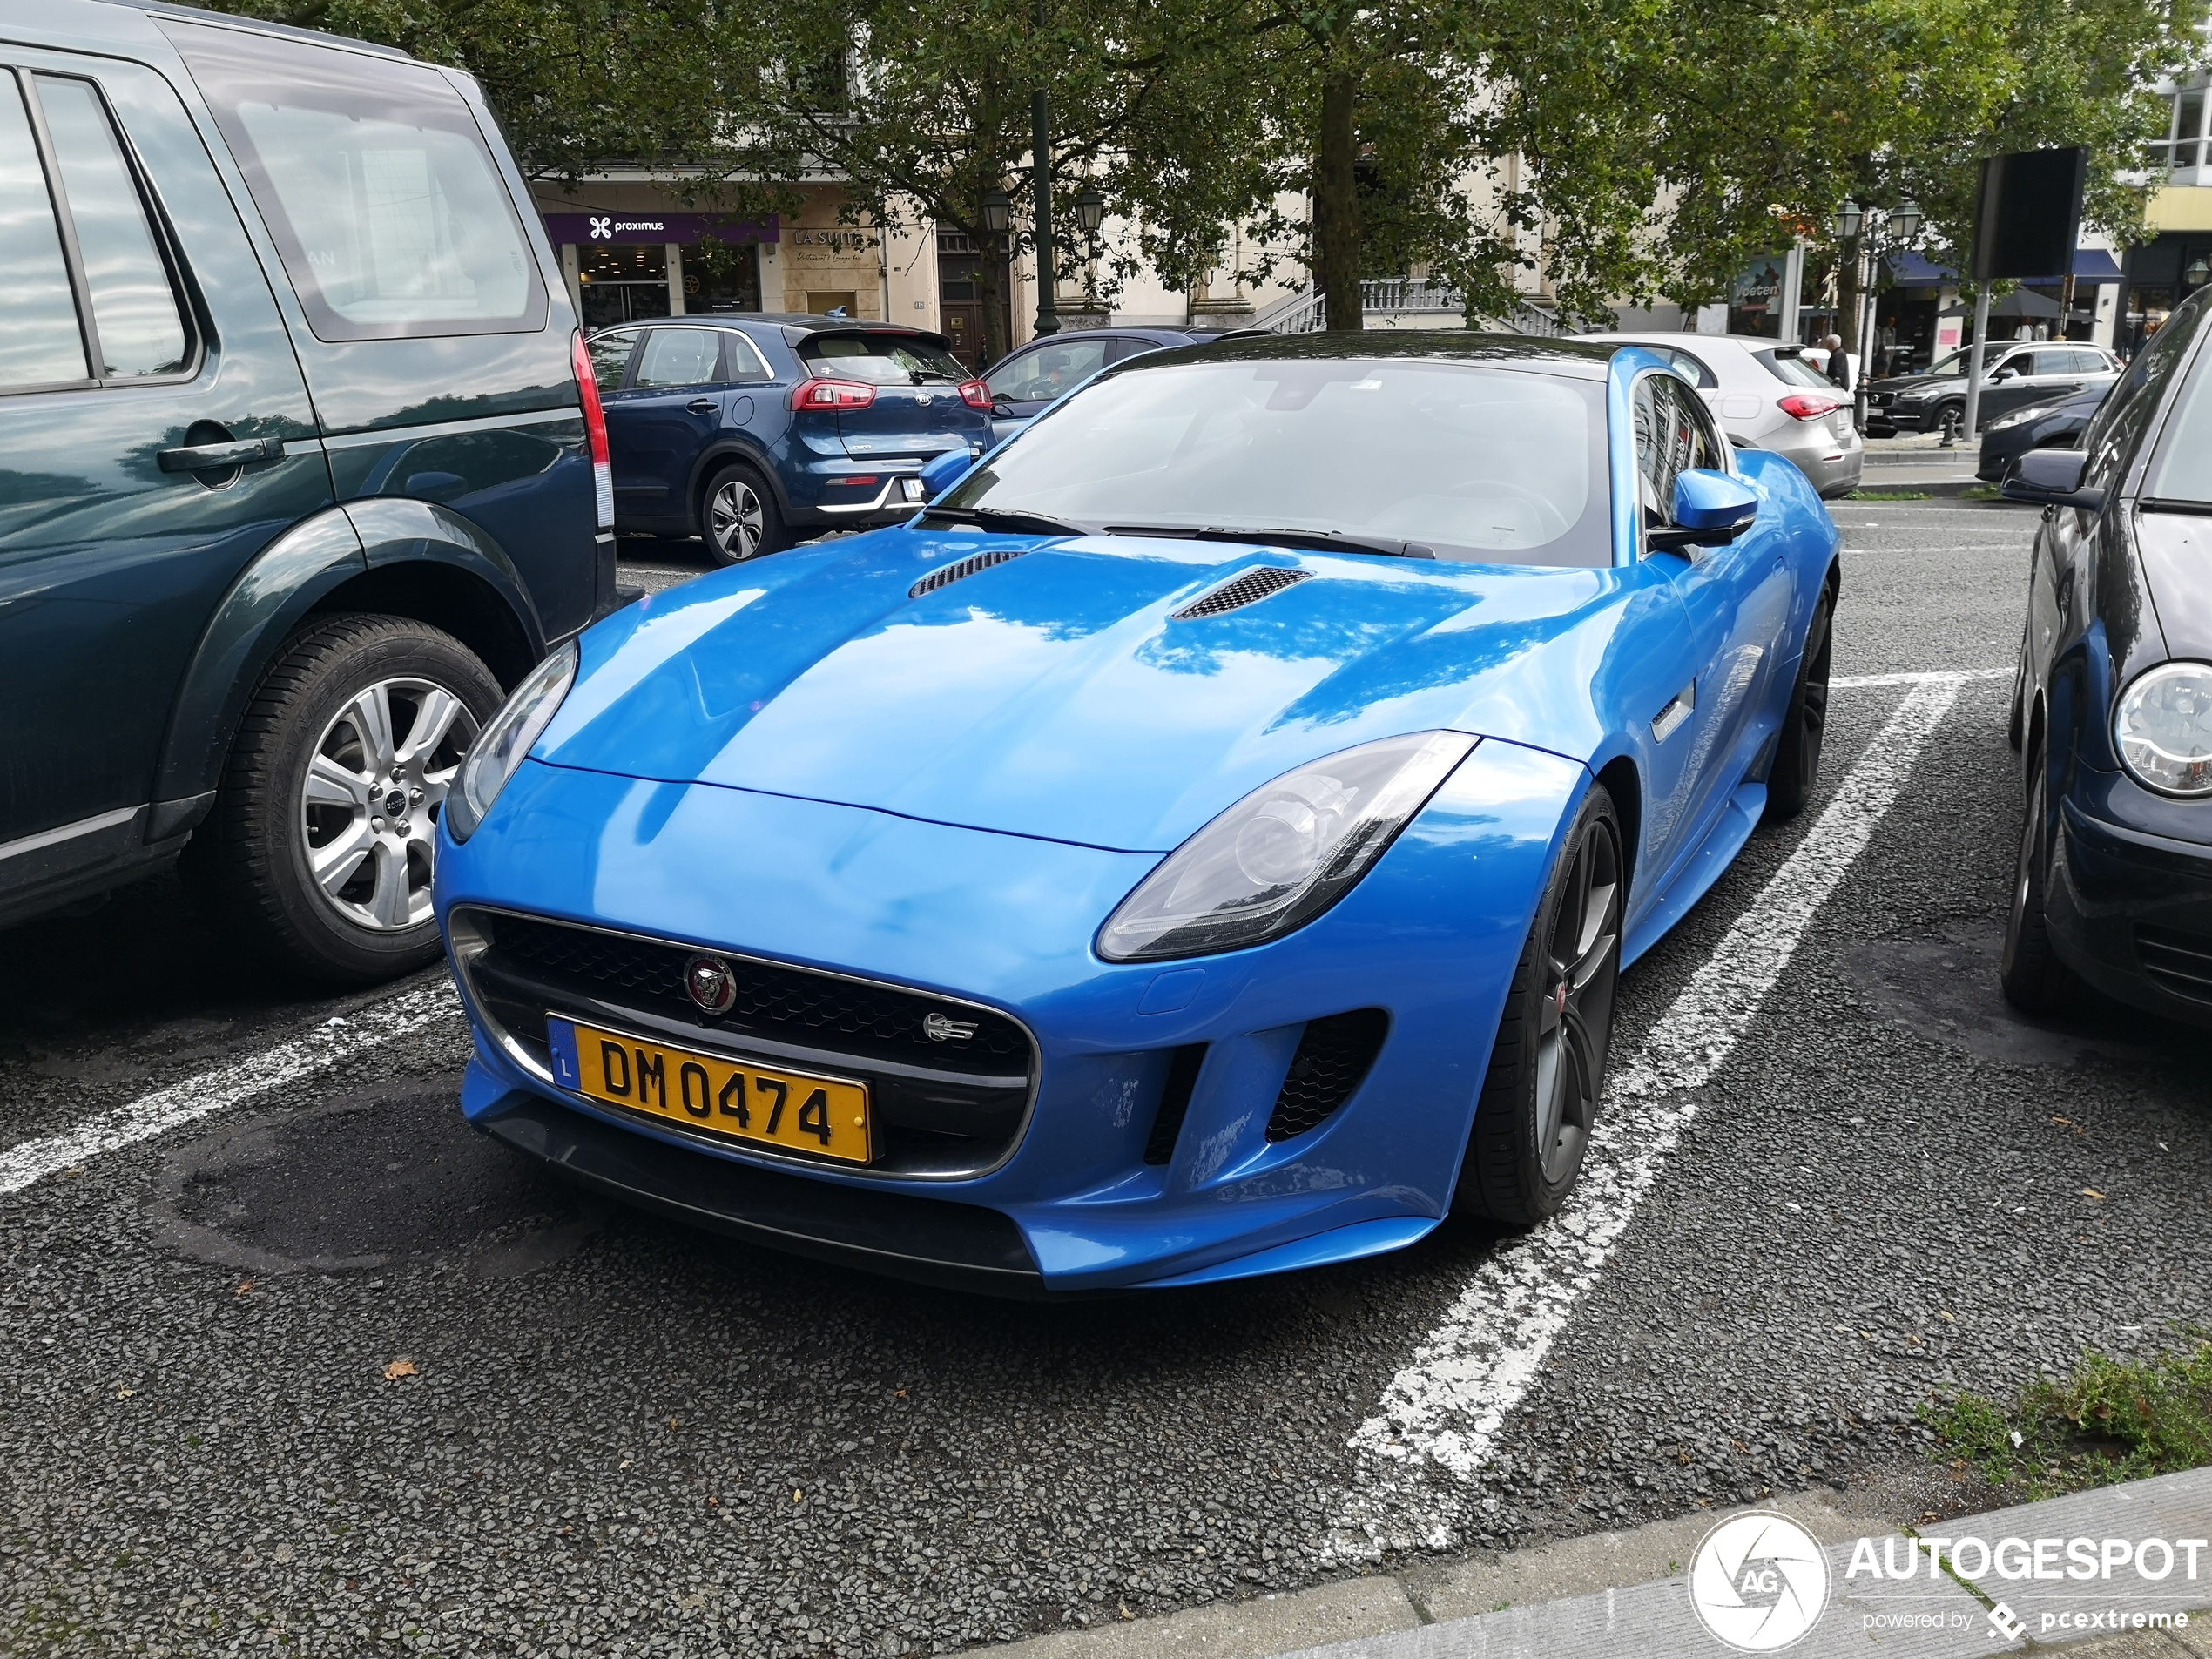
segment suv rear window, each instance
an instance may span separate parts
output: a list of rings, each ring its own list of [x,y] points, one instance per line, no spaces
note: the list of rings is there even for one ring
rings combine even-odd
[[[547,295],[516,209],[468,105],[438,71],[428,66],[192,24],[165,23],[208,102],[276,243],[315,335],[331,341],[533,331],[544,327]]]
[[[910,384],[917,380],[961,382],[969,379],[968,372],[948,351],[923,335],[855,332],[816,334],[800,341],[796,351],[811,373],[880,385]]]

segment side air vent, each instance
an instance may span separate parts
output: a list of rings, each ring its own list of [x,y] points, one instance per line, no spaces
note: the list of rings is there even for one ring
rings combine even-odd
[[[1308,578],[1310,572],[1270,566],[1250,570],[1171,615],[1171,620],[1191,620],[1220,615],[1254,604],[1275,592]]]
[[[1273,1143],[1296,1137],[1318,1126],[1352,1096],[1370,1070],[1388,1028],[1388,1015],[1379,1008],[1366,1008],[1314,1020],[1306,1025],[1265,1130],[1266,1139]]]
[[[2134,932],[2136,952],[2141,968],[2153,981],[2176,996],[2202,1003],[2212,1003],[2212,938],[2168,928],[2139,925]]]
[[[1204,1043],[1184,1046],[1173,1050],[1157,1112],[1145,1149],[1143,1161],[1149,1165],[1164,1165],[1170,1161],[1208,1047]]]
[[[1022,556],[1030,550],[1024,548],[987,550],[932,571],[916,582],[909,590],[909,598],[918,598],[988,569]]]

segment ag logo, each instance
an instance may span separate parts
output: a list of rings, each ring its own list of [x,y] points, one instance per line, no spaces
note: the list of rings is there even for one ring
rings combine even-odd
[[[588,235],[590,239],[612,239],[611,226],[611,216],[589,216]]]
[[[1773,1652],[1791,1646],[1811,1630],[1824,1612],[1830,1593],[1829,1570],[1820,1545],[1803,1527],[1779,1514],[1752,1512],[1723,1521],[1705,1535],[1693,1557],[1688,1582],[1691,1603],[1707,1630],[1723,1643],[1741,1652]]]

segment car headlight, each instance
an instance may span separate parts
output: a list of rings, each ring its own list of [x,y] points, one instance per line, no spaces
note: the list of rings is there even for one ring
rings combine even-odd
[[[2166,664],[2141,675],[2119,698],[2114,715],[2114,741],[2124,766],[2136,780],[2159,793],[2190,798],[2212,795],[2212,665],[2187,662]]]
[[[1252,792],[1209,823],[1161,863],[1116,908],[1098,934],[1097,952],[1109,961],[1136,961],[1205,954],[1250,947],[1294,931],[1324,913],[1357,883],[1478,740],[1466,734],[1437,731],[1380,740],[1306,764]]]
[[[1985,431],[1996,431],[2013,428],[2040,419],[2053,413],[2056,406],[2033,406],[2007,414],[1986,424]]]
[[[444,806],[442,819],[457,842],[465,841],[479,826],[506,784],[556,712],[574,681],[578,664],[578,647],[572,638],[553,651],[528,675],[489,722],[483,726],[462,762]]]

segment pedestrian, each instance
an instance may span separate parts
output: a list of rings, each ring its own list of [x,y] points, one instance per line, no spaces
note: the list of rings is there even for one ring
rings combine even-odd
[[[1822,342],[1827,353],[1826,374],[1830,381],[1841,390],[1848,391],[1851,388],[1853,364],[1850,356],[1843,348],[1844,343],[1840,335],[1831,334]]]

